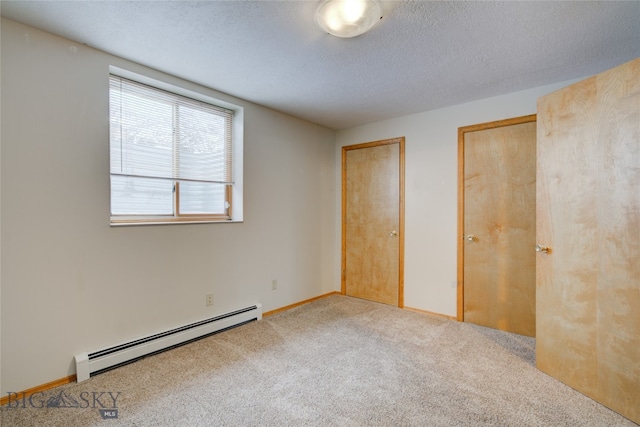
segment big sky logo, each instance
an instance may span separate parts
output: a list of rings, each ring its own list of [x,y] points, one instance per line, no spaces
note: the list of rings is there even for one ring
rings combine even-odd
[[[7,408],[79,408],[83,409],[88,408],[94,408],[98,410],[103,419],[118,418],[117,400],[122,392],[101,391],[97,392],[82,392],[75,396],[61,391],[57,394],[47,398],[43,392],[38,392],[28,395],[25,393],[8,392],[8,399]]]

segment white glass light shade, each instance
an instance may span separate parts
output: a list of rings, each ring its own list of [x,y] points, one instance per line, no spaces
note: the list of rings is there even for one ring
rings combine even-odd
[[[338,37],[347,38],[354,37],[363,34],[374,26],[382,17],[382,7],[378,0],[324,0],[319,5],[315,14],[315,21],[318,26],[330,34]]]

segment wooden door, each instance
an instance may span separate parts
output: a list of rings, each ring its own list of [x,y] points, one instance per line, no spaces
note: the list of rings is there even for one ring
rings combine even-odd
[[[460,198],[459,289],[458,314],[459,320],[529,336],[535,336],[535,262],[536,130],[535,115],[459,128],[460,174]]]
[[[640,424],[640,58],[541,98],[538,102],[538,168],[537,205],[538,243],[549,248],[548,252],[539,252],[537,260],[537,330],[536,361],[539,369]]]
[[[342,201],[343,210],[342,269],[342,294],[403,307],[403,293],[404,201],[404,137],[352,146],[343,147],[342,156],[343,178]]]

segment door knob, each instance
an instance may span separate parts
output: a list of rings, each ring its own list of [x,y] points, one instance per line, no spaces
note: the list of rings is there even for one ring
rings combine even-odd
[[[536,252],[550,253],[550,248],[544,245],[537,244],[535,248]]]
[[[398,231],[394,230],[390,232],[389,236],[391,237],[395,237],[397,236],[397,232]]]
[[[473,241],[477,240],[476,236],[472,234],[470,234],[466,236],[466,239],[469,241],[473,242]]]

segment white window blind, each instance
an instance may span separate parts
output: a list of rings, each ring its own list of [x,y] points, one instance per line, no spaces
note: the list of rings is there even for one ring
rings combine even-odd
[[[110,79],[110,161],[111,183],[111,216],[170,216],[176,218],[193,215],[229,217],[229,187],[233,185],[232,162],[232,127],[233,111],[152,87],[111,74]]]

